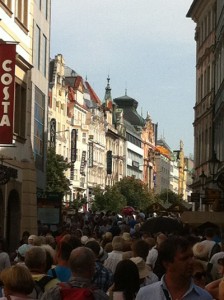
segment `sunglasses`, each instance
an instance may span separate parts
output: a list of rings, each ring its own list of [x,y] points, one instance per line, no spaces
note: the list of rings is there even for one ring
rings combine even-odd
[[[195,275],[194,273],[192,277],[197,280],[199,280],[203,278],[201,277],[206,277],[206,272],[205,271],[203,272],[196,272]]]

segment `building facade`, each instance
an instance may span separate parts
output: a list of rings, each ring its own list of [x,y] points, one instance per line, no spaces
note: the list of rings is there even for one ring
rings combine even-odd
[[[5,0],[0,2],[0,33],[1,39],[0,44],[15,44],[15,73],[12,75],[15,81],[15,94],[14,101],[13,128],[13,136],[11,145],[6,146],[0,141],[1,168],[4,172],[4,180],[7,179],[0,187],[1,225],[3,233],[9,244],[9,250],[15,250],[18,244],[21,234],[24,230],[28,230],[33,233],[37,233],[37,190],[44,188],[45,182],[46,140],[47,124],[46,120],[47,112],[48,86],[48,71],[50,14],[51,2],[47,1],[40,6],[40,1],[9,1]]]
[[[196,24],[195,34],[196,46],[196,98],[194,110],[195,111],[194,122],[194,158],[195,168],[194,190],[200,189],[200,176],[204,170],[206,176],[210,176],[208,162],[212,156],[213,138],[214,140],[213,113],[215,92],[214,85],[215,63],[214,48],[215,50],[215,37],[216,15],[216,0],[210,0],[206,1],[198,0],[194,0],[187,14]]]
[[[224,159],[223,150],[223,118],[224,112],[223,108],[224,72],[223,62],[224,56],[223,45],[224,5],[223,1],[217,0],[204,1],[194,0],[186,16],[191,17],[196,24],[196,29],[195,38],[197,46],[196,50],[197,66],[196,72],[197,76],[196,88],[197,92],[196,98],[194,127],[195,133],[195,169],[194,180],[192,185],[194,193],[197,193],[205,204],[207,209],[214,210],[224,209],[222,202],[224,187],[223,160]]]

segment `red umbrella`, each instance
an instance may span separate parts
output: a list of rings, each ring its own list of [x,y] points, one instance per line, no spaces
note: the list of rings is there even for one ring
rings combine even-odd
[[[132,215],[135,211],[135,209],[134,208],[130,206],[127,206],[123,208],[121,212],[121,214],[126,215]]]

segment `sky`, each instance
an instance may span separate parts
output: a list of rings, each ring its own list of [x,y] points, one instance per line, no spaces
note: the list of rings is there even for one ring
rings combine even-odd
[[[158,124],[158,138],[163,138],[173,151],[179,149],[181,139],[183,141],[185,157],[193,153],[194,144],[193,129],[195,94],[195,77],[196,45],[194,40],[195,24],[191,19],[185,17],[193,1],[192,0],[70,0],[53,0],[51,16],[51,58],[58,54],[62,54],[65,60],[65,64],[74,70],[89,82],[101,100],[103,100],[109,74],[112,98],[116,98],[124,95],[127,89],[127,95],[138,101],[137,111],[144,117],[149,113],[153,122]]]

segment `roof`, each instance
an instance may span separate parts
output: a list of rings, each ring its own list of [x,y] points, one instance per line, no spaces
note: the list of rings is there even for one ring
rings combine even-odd
[[[143,127],[145,124],[145,119],[137,112],[138,102],[134,99],[126,95],[124,95],[124,96],[116,98],[113,100],[114,102],[118,107],[123,109],[123,113],[124,119],[125,119],[133,125]]]
[[[90,82],[85,81],[86,86],[90,95],[91,100],[96,103],[96,104],[101,105],[101,101],[100,99],[95,92],[89,83]]]
[[[74,70],[67,66],[65,66],[64,69],[64,76],[67,77],[74,77],[78,76],[78,73]]]
[[[126,132],[129,133],[130,133],[137,138],[140,138],[141,137],[141,133],[136,130],[136,129],[131,123],[124,119],[124,125],[126,128]]]
[[[196,5],[196,2],[198,2],[198,0],[194,0],[191,5],[189,10],[188,11],[186,15],[186,17],[191,17],[191,14],[194,9]]]
[[[158,144],[155,148],[155,151],[157,151],[163,155],[170,159],[171,158],[170,155],[170,151],[164,147],[159,145]]]

